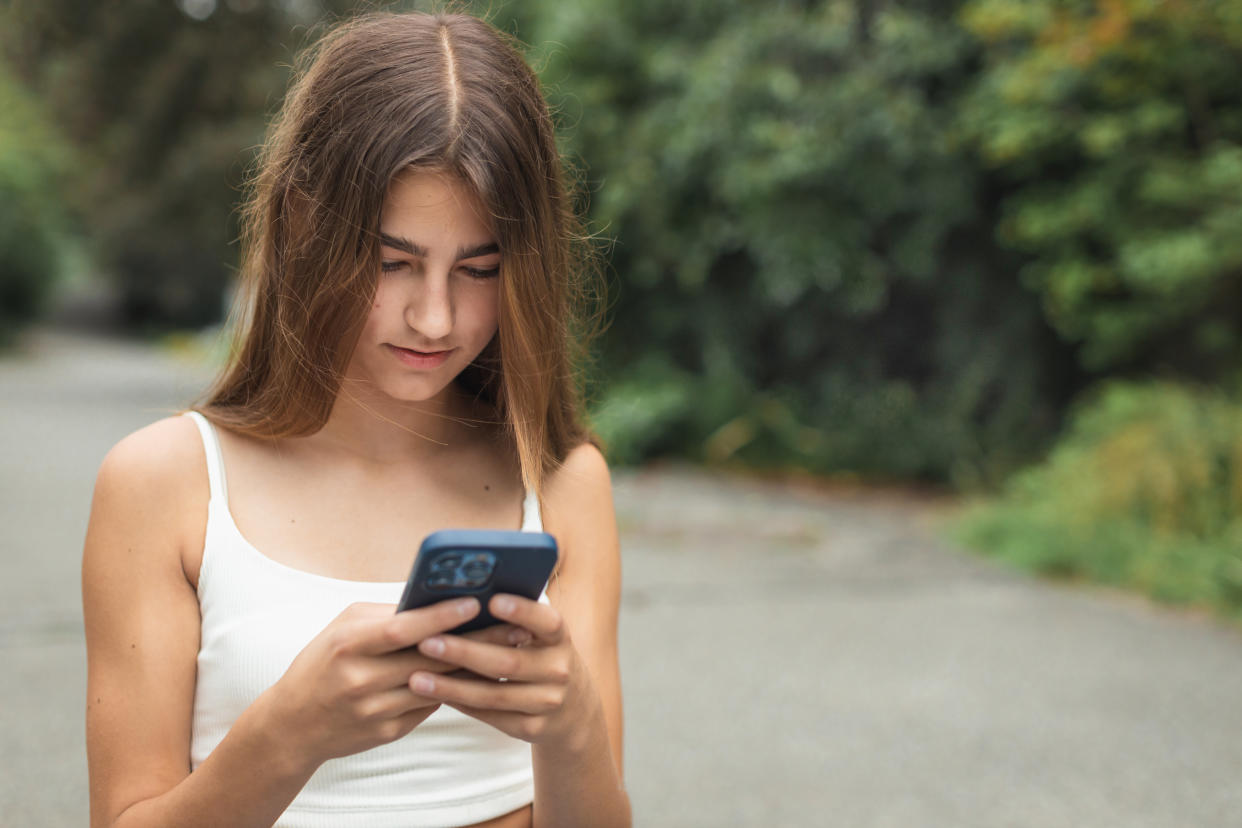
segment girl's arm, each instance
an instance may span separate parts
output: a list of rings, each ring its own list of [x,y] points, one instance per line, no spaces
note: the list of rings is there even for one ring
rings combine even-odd
[[[451,629],[478,612],[477,601],[449,602],[395,615],[392,605],[358,604],[347,608],[300,652],[282,678],[245,710],[218,746],[192,774],[189,763],[200,620],[197,599],[181,554],[189,548],[202,548],[207,499],[204,456],[193,422],[171,417],[119,442],[105,459],[98,476],[83,558],[83,597],[88,659],[87,739],[92,827],[120,828],[147,826],[271,826],[325,759],[357,752],[399,738],[433,713],[438,703],[411,693],[406,682],[415,670],[445,671],[453,668],[407,649],[425,637]]]
[[[549,591],[549,601],[559,610],[572,637],[572,643],[588,673],[595,698],[588,700],[596,709],[576,737],[563,745],[534,745],[536,791],[534,818],[535,826],[584,825],[631,825],[630,805],[623,783],[623,715],[617,639],[621,584],[620,551],[609,472],[602,454],[593,445],[585,444],[574,450],[549,485],[545,499],[551,528],[569,552]]]
[[[533,639],[522,649],[503,648],[446,635],[422,641],[420,650],[431,657],[460,666],[482,678],[416,674],[410,679],[415,692],[443,701],[511,735],[532,742],[535,777],[533,824],[539,828],[562,826],[630,826],[630,804],[622,782],[622,710],[617,648],[617,622],[620,594],[619,548],[607,465],[597,449],[586,444],[574,450],[549,484],[545,496],[547,530],[558,537],[564,560],[547,591],[552,607],[513,596],[499,596],[490,603],[492,614],[528,631]]]
[[[186,825],[271,825],[309,777],[308,770],[256,759],[273,754],[261,722],[244,716],[199,773],[189,774],[191,723],[199,639],[199,615],[196,597],[182,564],[187,514],[206,514],[207,504],[205,480],[196,488],[185,469],[205,469],[202,453],[183,438],[184,426],[165,420],[126,438],[107,455],[98,474],[84,549],[82,583],[88,661],[87,736],[92,826]]]

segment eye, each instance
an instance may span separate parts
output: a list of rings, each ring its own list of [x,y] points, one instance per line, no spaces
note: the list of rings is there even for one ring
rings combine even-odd
[[[471,276],[478,279],[490,279],[498,276],[499,270],[499,265],[489,269],[485,269],[463,266],[463,269]]]
[[[407,265],[407,263],[403,261],[383,261],[381,266],[382,272],[393,272],[401,269]]]

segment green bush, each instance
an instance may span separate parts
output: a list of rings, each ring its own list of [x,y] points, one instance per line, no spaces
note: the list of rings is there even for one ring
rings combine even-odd
[[[312,8],[335,12],[348,3],[311,4],[300,12],[283,3],[222,4],[204,20],[193,19],[172,2],[145,0],[119,7],[63,0],[12,0],[7,31],[0,19],[0,46],[24,81],[54,117],[58,127],[83,160],[79,173],[67,182],[60,195],[83,228],[94,269],[115,287],[126,323],[138,328],[196,327],[219,320],[235,254],[230,242],[237,236],[234,210],[252,150],[262,139],[266,115],[283,96],[293,45],[305,38]]]
[[[1078,410],[1064,438],[1044,464],[1013,477],[1000,500],[977,507],[961,524],[961,536],[967,543],[1024,567],[1055,576],[1078,577],[1138,588],[1163,601],[1209,605],[1242,617],[1242,403],[1219,392],[1160,383],[1116,384],[1106,386]]]
[[[612,324],[598,354],[594,417],[618,462],[673,454],[703,460],[988,486],[1047,449],[1075,395],[1108,376],[1164,376],[1208,384],[1242,378],[1242,84],[1242,4],[1207,1],[1078,3],[1061,0],[815,0],[761,4],[740,0],[534,0],[468,3],[526,41],[558,116],[563,147],[581,163],[590,225],[612,241]],[[0,19],[0,47],[85,162],[63,191],[92,245],[95,269],[114,278],[133,324],[196,325],[218,318],[236,231],[231,211],[247,160],[288,78],[283,64],[322,14],[347,16],[362,8],[424,6],[416,0],[222,3],[204,20],[192,19],[167,1],[144,0],[126,11],[68,0],[11,0],[8,26]]]
[[[983,72],[962,107],[961,129],[978,149],[982,165],[1009,183],[996,230],[1007,245],[1030,256],[1021,277],[1041,298],[1045,317],[1066,341],[1078,344],[1080,364],[1095,373],[1157,368],[1208,383],[1229,376],[1242,360],[1242,290],[1242,94],[1242,3],[1198,0],[1171,3],[1125,0],[1103,3],[1071,3],[1060,0],[970,0],[960,17],[964,26],[983,42]]]
[[[55,195],[58,178],[66,163],[63,152],[35,102],[25,95],[0,62],[0,345],[10,341],[19,328],[37,316],[58,274],[63,243]]]
[[[620,460],[676,453],[690,458],[975,484],[995,481],[1050,440],[1075,380],[1058,375],[1069,357],[1041,318],[1038,300],[1015,278],[1020,265],[993,242],[993,198],[972,149],[959,142],[954,102],[971,83],[978,46],[950,15],[954,3],[892,2],[860,16],[864,4],[826,2],[755,5],[741,0],[610,3],[595,0],[540,4],[518,31],[539,46],[535,59],[564,125],[566,144],[588,170],[593,224],[616,241],[610,260],[619,284],[599,365],[608,382],[597,419]]]

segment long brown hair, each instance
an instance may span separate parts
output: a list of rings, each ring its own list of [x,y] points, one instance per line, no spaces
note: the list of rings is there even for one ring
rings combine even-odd
[[[448,172],[471,188],[488,211],[501,252],[499,330],[494,340],[455,381],[486,403],[507,427],[526,485],[539,492],[543,480],[574,446],[591,438],[580,419],[581,403],[573,372],[582,351],[583,316],[577,314],[592,258],[569,200],[551,118],[537,80],[509,38],[481,20],[464,14],[370,14],[333,28],[302,56],[294,83],[264,145],[243,211],[241,293],[235,310],[238,339],[231,358],[201,408],[213,421],[236,431],[268,439],[311,435],[327,420],[375,290],[380,266],[379,221],[388,186],[397,173],[413,168]]]

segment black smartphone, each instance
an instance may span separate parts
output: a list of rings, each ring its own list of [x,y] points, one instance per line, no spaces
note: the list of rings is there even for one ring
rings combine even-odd
[[[558,551],[555,539],[547,533],[509,530],[440,530],[426,537],[422,543],[397,608],[398,612],[422,607],[445,600],[473,596],[479,600],[482,609],[478,615],[448,632],[463,633],[501,623],[488,612],[488,602],[495,593],[507,593],[537,600],[557,563]]]

